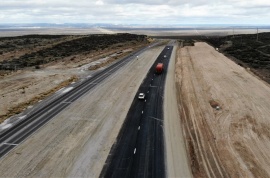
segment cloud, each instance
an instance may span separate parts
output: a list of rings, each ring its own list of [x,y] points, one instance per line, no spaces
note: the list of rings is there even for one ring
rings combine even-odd
[[[98,0],[98,2],[97,0],[95,4],[98,5],[104,5],[103,1],[102,0]]]
[[[145,24],[167,24],[200,23],[205,23],[212,24],[216,23],[261,24],[269,24],[270,14],[270,0],[264,0],[208,0],[147,0],[95,0],[93,3],[88,0],[80,0],[76,1],[72,0],[19,0],[11,0],[7,1],[1,0],[1,4],[0,8],[1,12],[0,19],[0,23],[14,23],[23,22],[27,23],[32,22],[79,23],[121,23],[136,24],[140,23]]]

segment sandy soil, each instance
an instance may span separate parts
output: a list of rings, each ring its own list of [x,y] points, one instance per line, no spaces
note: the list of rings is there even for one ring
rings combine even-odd
[[[179,109],[181,116],[182,123],[185,127],[186,137],[193,174],[196,177],[270,177],[270,157],[269,153],[270,149],[270,123],[269,119],[270,115],[270,89],[268,85],[245,69],[239,66],[223,55],[204,43],[196,43],[194,47],[186,47],[179,49],[176,67],[176,82],[178,95]]]
[[[153,48],[148,50],[139,56],[139,60],[135,60],[128,64],[115,74],[113,75],[92,91],[80,99],[75,102],[62,112],[23,143],[10,152],[7,156],[0,160],[0,175],[3,177],[98,177],[112,145],[115,140],[138,88],[151,65],[160,53],[164,46]]]
[[[166,80],[164,98],[164,124],[165,132],[166,154],[165,152],[166,157],[166,161],[167,177],[178,177],[185,178],[192,177],[190,166],[186,149],[183,133],[183,129],[180,122],[178,109],[177,104],[176,90],[175,83],[175,63],[176,53],[178,49],[178,44],[175,44],[174,47],[167,72],[167,76]]]

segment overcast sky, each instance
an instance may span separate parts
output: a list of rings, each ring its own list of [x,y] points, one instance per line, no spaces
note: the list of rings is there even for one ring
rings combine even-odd
[[[158,24],[162,25],[171,24],[253,24],[270,25],[270,0],[0,0],[0,23],[102,23],[125,24]]]

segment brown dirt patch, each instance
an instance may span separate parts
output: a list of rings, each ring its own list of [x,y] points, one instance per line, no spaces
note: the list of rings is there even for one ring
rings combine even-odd
[[[269,136],[270,124],[269,118],[270,114],[269,108],[270,89],[269,85],[255,76],[244,68],[238,65],[210,46],[204,43],[199,42],[193,47],[187,47],[181,48],[178,52],[178,59],[176,67],[176,82],[178,95],[179,109],[183,125],[187,134],[186,138],[192,146],[188,147],[193,168],[192,169],[194,177],[226,177],[270,177],[270,155],[269,157],[270,140]],[[222,105],[222,110],[212,109]],[[198,164],[195,164],[197,160]]]

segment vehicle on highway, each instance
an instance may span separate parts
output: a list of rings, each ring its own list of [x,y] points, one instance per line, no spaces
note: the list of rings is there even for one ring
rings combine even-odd
[[[163,63],[158,63],[156,67],[156,73],[158,74],[162,73],[163,69]]]
[[[139,99],[145,99],[145,94],[143,93],[139,93],[138,98]]]
[[[164,59],[165,58],[168,56],[164,55]]]

